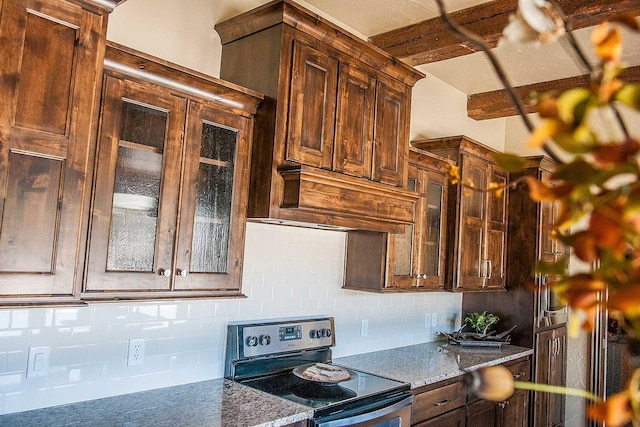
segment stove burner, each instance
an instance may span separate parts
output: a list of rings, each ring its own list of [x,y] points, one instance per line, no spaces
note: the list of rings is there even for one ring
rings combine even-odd
[[[291,391],[297,396],[302,398],[316,401],[333,402],[337,402],[358,396],[356,392],[350,389],[341,386],[337,384],[324,385],[312,383],[304,383],[292,387]]]

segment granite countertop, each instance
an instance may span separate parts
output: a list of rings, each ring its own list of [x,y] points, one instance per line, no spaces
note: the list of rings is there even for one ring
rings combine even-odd
[[[229,380],[216,379],[184,385],[164,388],[100,399],[0,416],[0,424],[4,427],[80,426],[107,427],[119,426],[128,427],[166,427],[245,426],[276,427],[308,419],[312,416],[313,410],[305,406],[263,393]]]
[[[246,426],[277,427],[309,419],[314,415],[312,408],[261,392],[226,379],[216,379],[189,384],[46,408],[0,416],[0,425],[8,427],[77,426],[110,427],[119,425],[125,427],[157,427],[172,426],[191,427]],[[499,348],[463,347],[447,344],[443,341],[420,344],[333,359],[336,364],[409,383],[414,388],[462,375],[467,370],[503,363],[532,354],[532,349],[508,345]]]
[[[501,348],[485,347],[462,347],[457,345],[449,344],[444,341],[436,341],[427,343],[338,358],[333,359],[333,363],[350,368],[384,376],[411,384],[412,389],[462,375],[467,371],[473,370],[482,367],[500,364],[533,354],[533,349],[504,344]]]

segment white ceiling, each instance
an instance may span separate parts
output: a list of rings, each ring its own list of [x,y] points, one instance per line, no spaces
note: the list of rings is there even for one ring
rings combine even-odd
[[[305,0],[309,4],[368,37],[438,16],[438,11],[435,0]],[[493,50],[506,70],[511,83],[516,86],[578,75],[587,74],[586,70],[578,65],[577,61],[565,42],[561,42],[538,47],[532,46],[502,46]],[[476,53],[435,63],[418,66],[421,71],[431,74],[467,94],[496,90],[503,88],[483,53]],[[625,49],[623,59],[630,65],[640,65],[640,34],[624,31]],[[444,0],[449,13],[487,2],[486,0]],[[589,42],[590,28],[574,32],[587,55],[592,55]]]

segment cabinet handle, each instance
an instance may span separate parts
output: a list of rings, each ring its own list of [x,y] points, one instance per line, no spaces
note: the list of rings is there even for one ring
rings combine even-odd
[[[524,372],[520,371],[520,372],[513,374],[513,378],[516,380],[517,380],[525,376],[527,374]]]
[[[492,274],[492,264],[491,260],[486,260],[487,264],[487,273],[486,278],[489,279],[491,278]]]
[[[483,259],[478,262],[480,262],[478,274],[479,274],[479,278],[484,279],[486,278],[486,260]]]
[[[172,272],[171,273],[171,269],[160,269],[159,272],[159,274],[164,276],[166,277],[170,277]]]
[[[505,401],[503,401],[497,404],[500,408],[504,409],[505,407],[509,405],[510,402],[507,400]]]
[[[450,399],[446,399],[435,403],[434,406],[439,407],[443,406],[451,402],[451,400]]]
[[[188,270],[177,269],[177,274],[182,277],[187,277],[189,273],[188,274]]]

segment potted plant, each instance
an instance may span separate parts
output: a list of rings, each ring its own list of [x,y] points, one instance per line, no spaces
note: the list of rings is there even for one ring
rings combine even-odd
[[[491,313],[487,313],[487,311],[483,311],[482,313],[469,313],[465,319],[465,325],[468,325],[474,329],[478,334],[486,335],[491,327],[499,322],[499,317]]]

